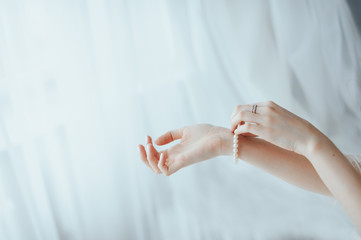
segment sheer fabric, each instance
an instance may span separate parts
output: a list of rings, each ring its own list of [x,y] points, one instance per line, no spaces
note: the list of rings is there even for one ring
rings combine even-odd
[[[182,1],[108,0],[59,1],[0,0],[0,239],[227,239],[278,239],[287,238],[348,239],[353,227],[340,207],[328,198],[295,188],[245,163],[235,166],[231,158],[223,157],[186,168],[168,178],[153,174],[139,159],[136,146],[144,141],[144,135],[158,136],[167,130],[185,125],[205,122],[225,126],[229,126],[229,117],[236,104],[272,100],[309,120],[329,136],[345,152],[358,152],[361,140],[361,125],[360,40],[347,4],[340,0],[267,1],[263,0],[247,1],[186,0]]]
[[[346,155],[347,158],[354,167],[356,169],[361,173],[361,155]]]
[[[345,156],[357,171],[361,174],[361,154],[346,154]],[[361,235],[355,230],[351,236],[352,236],[352,239],[359,240],[361,240]]]

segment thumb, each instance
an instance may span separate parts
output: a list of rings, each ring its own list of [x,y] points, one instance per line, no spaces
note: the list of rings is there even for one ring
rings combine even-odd
[[[178,128],[180,129],[177,129],[170,131],[167,132],[156,139],[155,142],[158,145],[164,145],[176,140],[181,139],[183,135],[183,128]]]

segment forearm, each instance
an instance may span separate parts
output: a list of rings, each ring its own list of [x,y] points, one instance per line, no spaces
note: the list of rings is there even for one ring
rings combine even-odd
[[[287,150],[283,149],[261,139],[240,137],[239,148],[239,157],[243,160],[291,184],[309,191],[331,196],[330,192],[323,182],[310,162],[303,156]],[[232,155],[232,142],[231,140],[227,142],[224,152],[228,155]]]
[[[337,199],[351,218],[359,232],[361,235],[361,175],[331,141],[327,139],[323,139],[313,146],[311,150],[306,151],[307,153],[305,154],[312,164],[325,184],[333,195],[335,199]]]

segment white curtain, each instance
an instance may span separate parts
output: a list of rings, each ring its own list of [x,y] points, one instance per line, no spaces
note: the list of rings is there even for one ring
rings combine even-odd
[[[213,0],[154,1],[138,0],[0,0],[0,239],[87,239],[305,239],[349,239],[353,230],[352,224],[341,208],[334,200],[296,188],[246,163],[234,165],[230,157],[222,157],[188,167],[169,177],[154,174],[139,160],[137,149],[137,143],[144,143],[145,135],[157,136],[170,129],[203,122],[229,127],[229,117],[235,105],[257,101],[273,100],[310,121],[329,136],[346,153],[360,152],[361,126],[360,39],[346,2],[339,0],[268,1],[264,0],[223,1]]]

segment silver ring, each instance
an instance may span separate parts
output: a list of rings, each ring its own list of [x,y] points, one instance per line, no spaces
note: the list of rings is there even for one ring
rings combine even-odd
[[[255,114],[256,114],[257,106],[255,103],[252,107],[252,111],[251,112]]]

